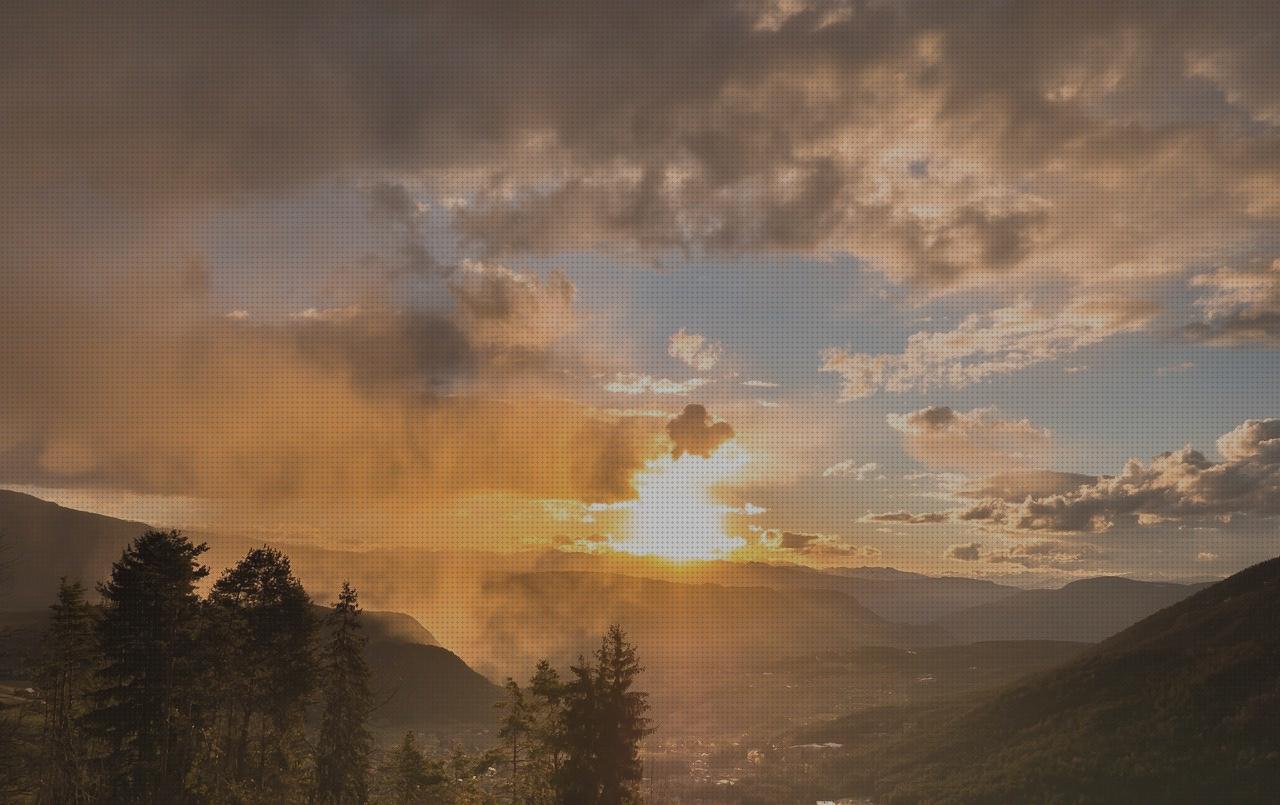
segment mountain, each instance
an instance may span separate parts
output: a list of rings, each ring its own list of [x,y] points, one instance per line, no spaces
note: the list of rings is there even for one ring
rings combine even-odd
[[[458,656],[436,644],[428,631],[408,616],[397,613],[364,612],[366,643],[365,655],[371,671],[371,687],[377,705],[371,717],[375,729],[392,734],[412,730],[429,733],[446,728],[451,731],[459,725],[487,728],[495,721],[494,706],[502,693],[499,688],[471,668]]]
[[[411,729],[424,734],[446,729],[452,736],[458,726],[490,727],[494,720],[493,707],[501,690],[451,652],[436,644],[431,634],[414,619],[401,613],[366,611],[360,616],[367,641],[365,655],[371,671],[371,687],[378,706],[370,718],[376,730],[398,734]],[[0,680],[13,681],[30,680],[31,662],[37,657],[50,614],[47,609],[0,613]],[[327,610],[317,605],[316,614],[321,617]]]
[[[88,588],[109,575],[111,566],[130,542],[153,526],[69,508],[22,493],[0,489],[0,545],[3,549],[5,584],[0,586],[0,609],[15,611],[41,609],[54,598],[61,577],[81,581]],[[241,558],[249,548],[260,546],[263,542],[230,536],[209,540],[209,550],[202,558],[215,575]],[[195,541],[206,540],[205,536],[191,534]]]
[[[484,631],[502,669],[526,667],[529,655],[568,660],[592,649],[611,623],[621,624],[639,649],[647,667],[656,674],[667,670],[686,676],[691,668],[710,666],[723,669],[724,665],[859,645],[908,645],[943,642],[946,637],[933,628],[889,623],[844,593],[821,589],[780,590],[770,587],[742,587],[703,583],[678,583],[650,578],[571,571],[550,571],[508,575],[491,581],[473,606],[485,608]]]
[[[1099,642],[1155,612],[1182,600],[1207,586],[1146,582],[1116,577],[1101,577],[1076,581],[1058,589],[1024,590],[995,601],[958,610],[937,619],[934,624],[949,633],[959,642],[1027,640],[1050,640],[1080,642]]]
[[[404,643],[412,645],[439,646],[439,642],[418,620],[406,614],[387,611],[363,610],[361,614],[362,625],[366,638],[371,642],[387,642]],[[317,605],[314,607],[317,617],[322,617],[330,611],[328,607]]]
[[[861,747],[829,763],[833,790],[871,793],[877,802],[1065,802],[1273,802],[1280,787],[1280,610],[1280,558],[1254,566],[1153,615],[1114,636],[1059,669],[1035,675],[972,704],[871,711],[843,719],[816,732],[811,738]]]
[[[87,586],[107,575],[113,561],[117,560],[125,546],[148,528],[147,524],[126,521],[63,507],[32,496],[0,489],[0,538],[5,549],[6,577],[0,607],[12,610],[38,609],[48,604],[56,594],[59,578],[82,579]]]
[[[792,563],[736,562],[715,561],[668,566],[637,557],[560,553],[542,561],[539,569],[574,570],[586,572],[612,572],[624,575],[687,583],[700,582],[733,587],[766,587],[786,591],[835,591],[853,599],[866,609],[885,620],[922,626],[956,610],[1003,600],[1017,593],[1019,589],[984,580],[959,577],[934,577],[880,567],[818,569]]]
[[[885,618],[900,622],[920,624],[929,623],[958,609],[994,604],[1017,594],[1017,589],[985,580],[960,577],[934,577],[881,567],[830,569],[829,574],[853,580],[850,591],[863,605]],[[1069,638],[1045,638],[1065,640]]]

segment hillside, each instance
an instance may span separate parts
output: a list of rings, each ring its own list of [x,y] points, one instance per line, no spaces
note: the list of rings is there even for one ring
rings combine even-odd
[[[1099,577],[1073,582],[1059,589],[1024,590],[999,600],[955,611],[933,622],[962,643],[985,641],[1033,640],[1052,640],[1078,642],[1099,642],[1159,610],[1181,601],[1206,586],[1147,582],[1115,577]]]
[[[389,733],[400,733],[410,729],[427,734],[446,727],[451,733],[459,724],[489,729],[495,719],[493,706],[500,696],[500,689],[470,667],[461,659],[443,647],[408,639],[394,628],[388,629],[386,620],[375,617],[389,613],[368,613],[376,616],[367,623],[366,657],[371,671],[371,686],[377,705],[371,719],[375,729]],[[404,625],[393,619],[392,625]]]
[[[837,646],[902,645],[943,642],[944,636],[931,628],[889,623],[847,595],[831,590],[781,590],[768,587],[735,587],[703,583],[678,583],[647,578],[580,572],[553,571],[510,575],[488,583],[481,599],[487,608],[483,628],[501,669],[526,667],[529,655],[566,660],[591,649],[610,623],[620,623],[637,646],[654,676],[670,672],[687,677],[689,668],[754,662],[760,658],[807,654]]]
[[[817,569],[792,563],[734,562],[716,561],[670,566],[635,557],[562,553],[541,560],[539,569],[610,573],[684,583],[699,582],[732,587],[765,587],[785,591],[834,591],[853,599],[866,609],[885,620],[902,623],[923,625],[955,610],[999,601],[1017,593],[1017,589],[985,580],[959,577],[935,577],[878,567]]]
[[[60,577],[84,580],[87,585],[105,576],[126,545],[149,527],[145,524],[127,521],[67,508],[35,497],[7,490],[0,490],[0,535],[3,539],[8,567],[4,592],[0,600],[0,608],[15,610],[38,609],[48,604],[56,593]]]
[[[814,739],[836,741],[858,748],[829,764],[830,786],[836,791],[872,793],[882,802],[1271,802],[1280,786],[1280,600],[1279,558],[1248,569],[1128,628],[1059,669],[1030,677],[972,706],[959,704],[873,711],[846,718],[814,733]]]
[[[112,564],[130,542],[152,526],[145,523],[123,520],[95,513],[68,508],[26,494],[0,489],[0,542],[5,548],[6,582],[0,590],[0,609],[15,611],[40,609],[52,601],[62,577],[81,581],[88,587],[109,575]],[[248,549],[262,543],[242,538],[221,537],[209,540],[209,550],[203,558],[215,575],[241,558]],[[195,541],[206,540],[205,536],[191,534]]]
[[[371,686],[378,705],[371,719],[376,729],[392,733],[411,729],[425,734],[448,728],[451,735],[459,725],[489,728],[493,721],[493,706],[501,691],[454,654],[436,644],[430,633],[414,619],[399,613],[368,611],[362,613],[363,630],[367,638],[366,655],[371,674]],[[48,619],[48,609],[0,613],[0,680],[15,681],[29,680],[32,662],[37,657]],[[316,606],[317,615],[322,617],[326,609]]]

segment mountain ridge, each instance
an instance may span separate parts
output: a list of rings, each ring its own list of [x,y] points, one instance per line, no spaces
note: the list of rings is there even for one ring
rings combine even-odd
[[[1280,558],[1251,567],[1153,614],[1090,649],[1060,668],[1032,675],[972,704],[956,702],[946,706],[855,714],[814,732],[817,738],[865,745],[827,767],[841,789],[860,788],[886,803],[938,802],[989,803],[1014,801],[1073,802],[1270,802],[1280,785],[1280,631]],[[874,730],[883,738],[866,748],[867,730]]]

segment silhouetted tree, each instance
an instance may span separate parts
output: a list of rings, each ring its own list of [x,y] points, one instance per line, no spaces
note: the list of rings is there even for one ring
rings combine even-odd
[[[78,582],[69,584],[65,577],[61,580],[56,603],[51,606],[51,621],[43,642],[43,654],[36,681],[44,707],[41,737],[40,773],[36,794],[37,802],[52,805],[74,805],[91,802],[95,794],[88,762],[89,748],[83,722],[95,669],[98,664],[98,649],[94,632],[94,609],[85,601],[85,588]]]
[[[316,753],[314,801],[326,805],[363,805],[368,799],[368,774],[372,740],[366,725],[371,706],[368,669],[363,654],[366,639],[362,636],[357,593],[345,582],[328,620],[328,641],[323,660],[323,713]]]
[[[16,708],[2,708],[0,712],[0,799],[13,799],[27,793],[26,763],[22,753],[23,727],[21,712]],[[13,566],[13,557],[10,544],[4,533],[0,531],[0,604],[8,596],[9,584]],[[7,637],[7,630],[0,626],[0,638]]]
[[[187,780],[201,727],[206,692],[208,657],[201,653],[202,604],[195,587],[209,570],[198,561],[208,547],[194,544],[177,531],[149,531],[133,541],[113,567],[110,579],[99,587],[104,607],[97,631],[103,659],[91,722],[107,747],[107,799],[112,802],[175,805],[191,800]]]
[[[565,759],[556,776],[556,787],[562,802],[568,805],[620,805],[639,801],[638,786],[642,778],[642,767],[638,757],[639,743],[649,730],[647,695],[632,689],[641,670],[635,650],[619,626],[612,626],[595,654],[595,665],[588,664],[582,657],[571,669],[573,677],[564,690],[564,733]]]
[[[283,553],[269,547],[251,550],[236,566],[224,572],[211,590],[210,601],[219,653],[218,683],[220,703],[216,742],[224,780],[243,791],[252,791],[258,799],[274,803],[297,798],[304,783],[304,720],[306,703],[315,683],[315,660],[312,649],[315,627],[310,600]]]
[[[558,673],[547,660],[541,660],[538,664],[528,686],[527,697],[531,725],[530,730],[532,739],[529,746],[525,796],[531,805],[554,805],[556,798],[554,784],[564,760],[565,738],[565,727],[563,709],[565,686]]]
[[[398,747],[387,753],[376,775],[380,803],[384,802],[390,805],[434,805],[443,801],[443,792],[441,788],[446,781],[441,765],[430,760],[418,745],[413,732],[408,732]]]
[[[510,799],[513,805],[527,801],[528,791],[533,785],[528,773],[529,759],[534,724],[533,713],[525,693],[513,679],[508,679],[504,689],[505,697],[496,704],[503,714],[500,724],[499,735],[503,742],[504,759],[510,766]]]

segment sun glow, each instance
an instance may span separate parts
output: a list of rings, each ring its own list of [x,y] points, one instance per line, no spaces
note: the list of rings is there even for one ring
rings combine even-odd
[[[730,441],[707,458],[686,454],[678,458],[666,456],[650,461],[634,480],[639,497],[631,506],[625,537],[611,544],[612,549],[637,555],[654,556],[676,561],[695,561],[722,558],[746,545],[746,540],[726,532],[726,518],[736,510],[716,500],[715,489],[741,475],[749,460],[750,455]]]

